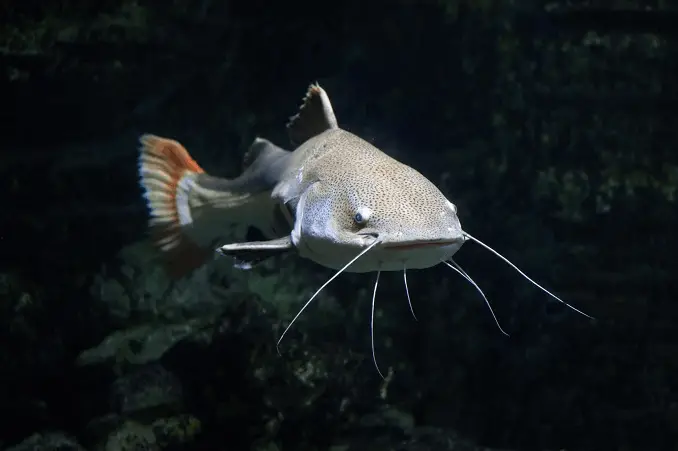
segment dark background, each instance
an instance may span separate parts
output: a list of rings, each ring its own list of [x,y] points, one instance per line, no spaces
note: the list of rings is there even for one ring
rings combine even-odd
[[[456,258],[486,292],[510,338],[501,335],[473,289],[444,267],[410,274],[410,289],[419,321],[410,319],[400,276],[382,277],[379,299],[385,314],[377,328],[379,361],[396,369],[386,401],[377,395],[381,381],[370,363],[368,327],[370,276],[346,276],[331,291],[347,305],[357,295],[358,316],[308,316],[290,341],[322,358],[354,351],[359,366],[349,370],[336,363],[322,381],[323,395],[303,407],[287,378],[303,355],[281,364],[269,318],[254,307],[244,307],[228,321],[244,324],[197,351],[176,349],[164,364],[182,377],[190,409],[204,426],[198,440],[180,449],[250,449],[275,407],[263,401],[276,384],[253,382],[247,356],[254,351],[280,380],[276,389],[286,395],[285,422],[266,439],[284,449],[327,449],[338,437],[358,437],[376,451],[376,436],[392,441],[382,449],[446,449],[439,445],[422,445],[389,429],[354,434],[360,417],[387,404],[409,414],[417,425],[455,433],[480,447],[529,450],[672,450],[678,442],[678,337],[676,242],[678,59],[678,11],[671,2],[468,2],[459,0],[307,2],[235,1],[27,1],[0,4],[0,111],[3,131],[0,137],[0,366],[0,404],[9,419],[0,423],[0,446],[15,444],[34,432],[61,430],[87,444],[87,423],[108,410],[107,384],[119,377],[119,369],[76,367],[75,358],[117,328],[88,288],[104,264],[116,266],[118,250],[145,237],[146,213],[136,175],[136,137],[146,131],[179,139],[208,171],[229,177],[238,174],[241,155],[256,134],[287,147],[284,123],[295,112],[309,83],[319,81],[331,98],[340,124],[427,175],[458,205],[462,225],[569,302],[597,318],[595,323],[556,303],[480,247],[467,244]],[[310,287],[318,286],[329,273],[302,263]],[[347,412],[335,409],[340,399],[352,400]],[[223,403],[235,407],[225,416],[218,413]],[[208,385],[216,390],[207,395],[194,388]]]

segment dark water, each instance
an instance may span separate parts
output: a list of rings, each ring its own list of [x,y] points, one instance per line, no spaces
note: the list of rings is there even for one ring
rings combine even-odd
[[[678,45],[674,28],[677,11],[645,2],[627,2],[617,8],[592,10],[566,3],[438,2],[119,2],[26,2],[0,6],[2,128],[0,246],[0,401],[6,420],[0,423],[0,447],[17,450],[527,450],[673,450],[678,448],[678,268],[675,262],[678,183]],[[382,274],[377,298],[376,355],[387,380],[380,379],[371,359],[369,321],[374,274],[342,274],[300,318],[276,352],[276,341],[295,313],[333,272],[293,256],[278,257],[248,272],[234,271],[223,258],[176,283],[166,278],[155,250],[146,243],[147,213],[137,175],[138,136],[146,131],[179,140],[207,172],[227,177],[239,175],[243,153],[256,135],[290,148],[284,125],[298,109],[309,83],[318,81],[328,93],[340,125],[426,175],[455,203],[464,229],[491,245],[546,288],[597,319],[590,320],[554,301],[482,247],[467,243],[454,258],[483,289],[508,337],[501,334],[475,289],[445,266],[407,273],[416,321],[411,316],[400,272]]]

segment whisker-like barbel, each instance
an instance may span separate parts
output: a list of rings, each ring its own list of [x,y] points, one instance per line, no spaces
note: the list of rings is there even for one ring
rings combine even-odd
[[[403,276],[406,294],[407,296],[409,307],[411,311],[412,315],[417,322],[418,320],[413,309],[408,287],[407,278],[406,267],[404,267],[403,270]]]
[[[507,336],[511,336],[502,328],[493,310],[489,301],[484,293],[480,288],[466,272],[452,259],[448,261],[443,261],[443,263],[455,271],[468,281],[480,294],[483,298],[486,304],[492,315],[497,326],[502,333]]]
[[[303,306],[285,329],[281,335],[276,345],[276,349],[280,355],[279,346],[283,338],[287,332],[294,323],[303,312],[310,304],[319,293],[330,283],[344,271],[352,264],[361,257],[365,254],[380,242],[377,238],[373,243],[372,243],[347,263],[339,270],[319,288]]]
[[[382,379],[386,379],[379,368],[376,358],[375,344],[374,339],[374,328],[375,306],[376,294],[380,276],[381,271],[377,271],[377,274],[374,286],[371,307],[371,315],[370,328],[371,344],[373,361],[378,372]]]
[[[540,285],[528,276],[514,264],[500,253],[476,238],[465,232],[463,232],[464,237],[480,245],[494,254],[510,266],[530,282],[544,292],[559,302],[580,314],[590,319],[596,319],[564,301]]]

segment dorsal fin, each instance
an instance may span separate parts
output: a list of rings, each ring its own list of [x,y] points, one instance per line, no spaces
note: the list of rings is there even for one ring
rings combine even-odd
[[[315,136],[329,129],[339,128],[334,114],[330,100],[323,88],[317,83],[310,85],[304,98],[302,104],[298,113],[291,117],[287,125],[288,132],[290,139],[294,145],[298,145]]]

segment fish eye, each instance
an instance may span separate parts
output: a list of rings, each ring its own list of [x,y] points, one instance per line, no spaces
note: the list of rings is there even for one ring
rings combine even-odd
[[[365,224],[369,219],[372,213],[372,210],[366,207],[360,207],[354,216],[354,221],[358,224]]]

